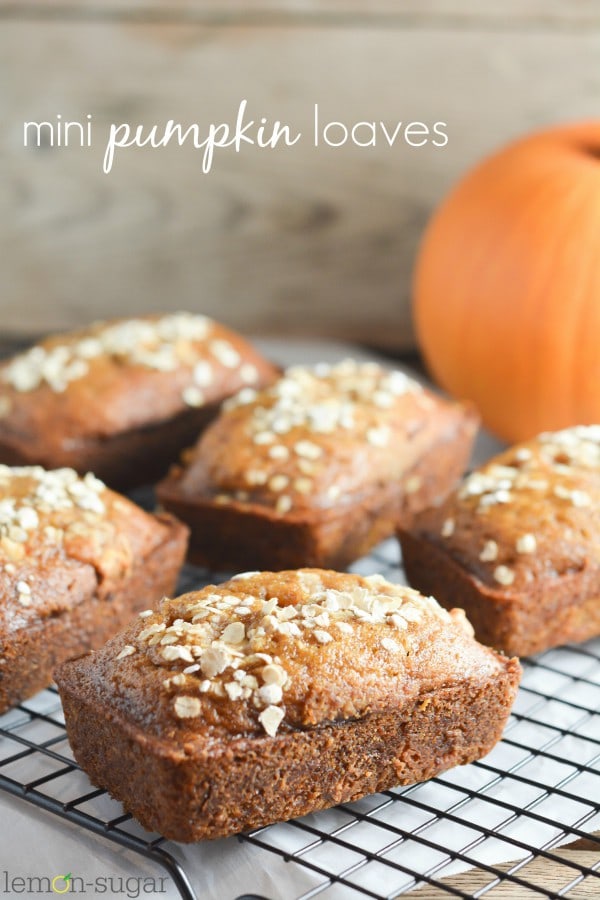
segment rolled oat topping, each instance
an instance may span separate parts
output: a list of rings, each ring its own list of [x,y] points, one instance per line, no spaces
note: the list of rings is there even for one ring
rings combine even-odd
[[[455,528],[455,520],[452,518],[446,518],[442,524],[441,531],[441,537],[450,537],[453,535]]]
[[[552,433],[544,433],[539,436],[542,456],[556,464],[563,464],[595,468],[600,467],[600,424],[579,426]]]
[[[190,385],[183,390],[182,398],[186,404],[191,407],[201,407],[205,402],[205,397],[201,390],[194,385]]]
[[[536,536],[530,533],[526,533],[518,538],[516,542],[516,549],[519,554],[528,554],[535,553],[537,546]]]
[[[404,486],[406,493],[409,494],[415,493],[421,488],[423,481],[420,476],[413,475],[408,478],[405,483]]]
[[[31,605],[32,599],[32,591],[30,585],[26,581],[22,580],[17,582],[16,587],[18,601],[23,606],[27,606]]]
[[[484,562],[491,562],[496,560],[498,556],[498,545],[496,541],[492,540],[487,540],[484,545],[479,555],[479,559]]]
[[[589,493],[578,485],[583,470],[600,470],[600,425],[576,427],[555,433],[544,433],[529,445],[520,447],[505,456],[508,460],[507,465],[493,462],[474,472],[464,480],[459,492],[459,500],[475,508],[478,513],[486,514],[492,507],[505,504],[510,505],[519,497],[545,496],[554,501],[558,500],[576,508],[584,508],[592,505],[592,499]],[[529,535],[525,544],[531,546],[531,540]],[[519,550],[521,554],[534,550]]]
[[[105,484],[90,473],[81,478],[74,470],[66,468],[48,471],[39,466],[25,467],[10,467],[0,464],[0,557],[3,551],[10,556],[15,556],[15,546],[25,545],[34,533],[38,540],[44,540],[51,544],[59,543],[63,535],[62,529],[48,522],[55,515],[63,521],[70,512],[77,512],[84,518],[98,519],[106,513],[104,498]],[[25,587],[19,593],[23,596],[29,595]]]
[[[496,581],[503,586],[508,586],[513,583],[515,576],[514,572],[511,569],[504,565],[500,565],[495,568],[493,575]]]
[[[373,363],[359,363],[350,359],[333,366],[321,364],[312,368],[296,366],[289,369],[275,384],[259,393],[246,387],[224,404],[225,413],[248,406],[247,434],[256,449],[256,464],[245,471],[245,482],[251,489],[265,485],[273,495],[272,504],[278,514],[284,515],[314,490],[314,478],[327,461],[331,436],[359,438],[377,451],[388,448],[399,428],[398,408],[401,398],[409,393],[425,401],[426,396],[417,382],[398,371],[390,372]],[[417,490],[421,481],[407,479],[406,492]],[[335,502],[339,497],[339,488],[337,494],[327,494],[327,502]]]
[[[201,711],[201,704],[198,698],[189,696],[178,696],[175,700],[174,704],[175,714],[180,718],[193,718],[198,716]]]
[[[213,324],[207,317],[185,313],[177,313],[154,319],[129,319],[90,329],[89,335],[47,347],[38,345],[14,358],[1,372],[0,379],[19,392],[33,391],[44,384],[57,393],[64,392],[70,383],[86,376],[94,359],[101,356],[112,357],[122,363],[164,371],[173,371],[183,363],[193,361],[193,343],[202,342],[203,353],[205,343],[207,352],[223,365],[239,364],[239,355],[227,341],[209,341]],[[199,388],[208,386],[213,378],[210,366],[207,361],[201,368],[194,371],[194,381]],[[198,405],[198,392],[188,392],[187,397],[192,400],[192,405]]]
[[[286,514],[288,512],[292,509],[293,503],[292,498],[288,495],[283,495],[278,498],[276,505],[276,512],[282,515]]]
[[[436,602],[407,587],[392,585],[380,576],[346,576],[344,589],[328,588],[315,571],[299,570],[294,576],[294,595],[298,602],[281,604],[278,596],[269,596],[259,573],[245,573],[218,587],[211,586],[173,601],[165,600],[150,624],[141,621],[135,644],[155,666],[168,668],[170,675],[164,680],[165,690],[183,689],[173,699],[175,715],[183,719],[201,714],[200,695],[247,703],[257,710],[257,718],[267,734],[274,735],[285,718],[286,693],[293,683],[282,654],[282,641],[292,640],[295,652],[304,646],[325,654],[360,628],[372,626],[385,627],[380,643],[382,653],[406,656],[415,637],[413,625],[427,618],[447,622],[451,617]]]
[[[284,716],[284,712],[281,708],[274,706],[269,706],[259,714],[259,719],[265,731],[269,736],[274,737]]]

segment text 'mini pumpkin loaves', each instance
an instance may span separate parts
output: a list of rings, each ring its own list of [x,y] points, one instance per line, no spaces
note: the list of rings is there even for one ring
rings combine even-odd
[[[277,382],[260,392],[248,387],[226,402],[223,411],[157,489],[161,504],[191,526],[191,559],[220,569],[259,568],[289,568],[305,565],[342,568],[393,532],[396,525],[418,510],[444,497],[466,466],[478,420],[470,408],[438,398],[400,371],[387,371],[378,365],[347,360],[335,365],[290,368]]]
[[[53,336],[0,365],[0,462],[11,464],[39,464],[48,468],[71,467],[83,474],[90,470],[114,487],[128,488],[160,478],[182,449],[191,443],[216,412],[221,401],[246,385],[260,386],[274,379],[276,372],[246,341],[221,325],[201,315],[178,313],[97,323],[81,331]]]
[[[151,516],[123,497],[114,493],[93,475],[79,476],[71,469],[47,471],[39,467],[11,468],[0,464],[0,713],[50,684],[55,665],[98,646],[112,636],[140,609],[153,604],[173,589],[186,551],[187,529],[168,515]]]
[[[473,626],[478,639],[510,654],[526,655],[569,642],[585,640],[600,633],[600,425],[592,425],[543,434],[533,440],[507,450],[467,477],[441,507],[423,512],[400,535],[405,569],[411,585],[431,593],[448,608],[460,602]]]
[[[519,684],[520,665],[477,643],[461,609],[448,612],[410,588],[392,585],[379,576],[363,577],[313,569],[275,573],[246,573],[224,584],[163,601],[155,613],[148,611],[97,652],[64,664],[56,674],[65,712],[68,736],[76,758],[95,784],[108,790],[147,828],[180,842],[220,837],[302,815],[378,791],[427,779],[450,767],[482,757],[499,741]]]

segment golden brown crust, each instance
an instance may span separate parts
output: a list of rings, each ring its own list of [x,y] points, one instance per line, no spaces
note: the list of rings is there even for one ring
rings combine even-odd
[[[203,316],[180,313],[98,323],[81,331],[54,336],[0,365],[0,460],[11,464],[40,463],[49,468],[71,466],[82,472],[92,470],[116,484],[127,484],[141,463],[155,464],[158,455],[161,473],[185,445],[194,439],[215,413],[221,401],[246,385],[262,386],[275,378],[275,370],[242,337]],[[120,467],[129,467],[128,479],[121,476]],[[161,455],[162,444],[169,456]]]
[[[125,498],[109,490],[94,476],[79,477],[71,470],[44,471],[41,467],[0,468],[0,626],[2,667],[0,671],[0,711],[49,684],[54,664],[102,643],[125,623],[134,611],[157,601],[164,592],[172,590],[185,552],[187,533],[185,527],[170,517],[149,515]]]
[[[448,615],[432,600],[376,576],[369,578],[314,569],[276,573],[252,573],[164,603],[155,613],[130,626],[98,652],[63,665],[56,674],[65,709],[69,735],[76,757],[95,782],[110,790],[146,825],[180,841],[214,837],[298,815],[376,790],[429,777],[449,766],[471,760],[487,752],[499,737],[514,697],[520,674],[519,665],[476,643],[460,610]]]
[[[586,426],[546,435],[509,449],[473,473],[439,508],[425,511],[400,535],[407,576],[417,588],[433,592],[447,606],[453,606],[459,596],[480,639],[506,651],[523,656],[569,641],[586,639],[600,632],[600,610],[595,599],[600,595],[600,534],[595,511],[600,503],[600,426]]]
[[[191,558],[218,566],[343,566],[391,533],[398,522],[429,503],[437,502],[456,480],[468,458],[477,420],[470,409],[440,400],[401,372],[389,372],[372,363],[361,364],[348,360],[335,366],[294,367],[272,386],[258,393],[245,389],[225,404],[225,409],[184,458],[184,466],[175,467],[157,489],[160,502],[192,526]]]

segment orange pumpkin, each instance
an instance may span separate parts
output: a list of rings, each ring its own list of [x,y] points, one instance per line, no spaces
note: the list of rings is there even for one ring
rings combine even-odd
[[[417,261],[414,284],[414,312],[418,340],[433,375],[448,392],[475,402],[487,427],[501,437],[511,441],[527,438],[541,431],[600,421],[600,121],[543,131],[516,142],[481,163],[459,183],[435,213],[425,233]]]

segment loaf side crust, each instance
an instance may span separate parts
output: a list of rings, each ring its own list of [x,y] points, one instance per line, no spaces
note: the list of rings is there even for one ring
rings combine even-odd
[[[82,693],[76,678],[61,677],[61,690],[69,739],[76,759],[97,786],[107,790],[150,831],[157,831],[169,839],[184,842],[218,838],[297,817],[384,790],[429,779],[454,766],[466,764],[486,755],[500,738],[516,692],[521,671],[516,660],[507,660],[501,676],[492,680],[465,679],[462,683],[422,695],[407,708],[276,736],[233,740],[229,743],[205,748],[157,741]]]
[[[450,609],[460,603],[473,627],[478,640],[511,656],[525,657],[568,642],[582,642],[600,634],[600,566],[590,567],[587,571],[563,575],[558,583],[550,580],[536,584],[528,593],[508,593],[485,584],[425,536],[401,529],[399,533],[404,567],[409,583],[424,593],[431,593],[445,608]]]
[[[0,427],[0,461],[8,465],[41,465],[49,469],[68,467],[81,474],[92,472],[115,490],[130,490],[139,486],[151,484],[164,476],[183,448],[193,443],[218,413],[221,404],[208,404],[201,408],[185,410],[173,418],[109,436],[88,436],[70,440],[60,445],[52,445],[26,434],[14,433]]]

